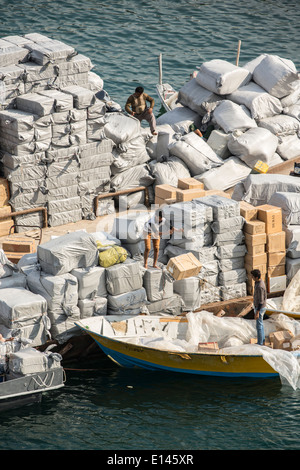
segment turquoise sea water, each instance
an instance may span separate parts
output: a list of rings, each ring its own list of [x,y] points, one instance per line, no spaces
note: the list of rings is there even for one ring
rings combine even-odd
[[[251,450],[300,449],[299,437],[300,391],[281,385],[280,380],[235,380],[185,376],[144,371],[120,369],[105,358],[97,364],[81,364],[79,367],[95,369],[91,371],[68,371],[65,389],[45,395],[43,403],[0,414],[0,450],[117,450],[147,449],[155,451],[160,449]],[[95,71],[104,79],[104,87],[114,100],[124,106],[127,97],[137,85],[142,84],[150,95],[156,97],[155,86],[158,80],[158,54],[163,53],[163,79],[177,88],[184,84],[193,70],[204,61],[219,57],[235,63],[238,41],[242,41],[240,65],[263,53],[271,53],[293,60],[299,70],[299,1],[278,0],[250,0],[243,2],[232,0],[173,1],[169,0],[113,0],[109,1],[89,0],[0,0],[0,36],[38,32],[66,42],[91,58],[95,66]],[[158,102],[155,109],[159,111]]]

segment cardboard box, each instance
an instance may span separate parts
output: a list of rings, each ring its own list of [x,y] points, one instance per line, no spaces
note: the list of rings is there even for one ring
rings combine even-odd
[[[286,275],[281,275],[283,276],[272,277],[268,277],[267,280],[267,292],[269,293],[284,292],[287,286],[287,280]]]
[[[9,220],[5,221],[0,221],[0,237],[8,235],[12,233],[14,233],[14,229],[10,230],[13,225],[14,225],[14,221],[12,220]]]
[[[265,253],[265,244],[259,245],[249,245],[251,244],[247,245],[247,251],[249,255],[254,256],[259,255]]]
[[[248,249],[248,246],[253,246],[262,245],[266,244],[267,240],[267,236],[266,233],[252,235],[244,232],[245,238],[245,242]]]
[[[257,269],[260,270],[262,276],[267,274],[267,264],[264,264],[253,267],[252,265],[245,264],[244,266],[247,273],[247,275],[251,277],[251,272],[253,269]]]
[[[196,179],[191,177],[190,178],[186,178],[178,179],[178,188],[181,189],[203,189],[204,191],[204,184]]]
[[[28,253],[34,253],[36,250],[36,245],[35,240],[31,240],[28,238],[23,238],[19,237],[21,238],[17,238],[5,240],[2,241],[2,248],[4,252],[21,253],[23,254]]]
[[[203,342],[199,343],[198,344],[198,350],[201,351],[215,351],[219,349],[218,343],[216,342]]]
[[[174,198],[168,198],[164,199],[158,198],[156,195],[155,198],[155,204],[159,206],[168,204],[168,205],[172,204],[176,202],[176,199]]]
[[[172,258],[168,261],[167,268],[168,272],[172,275],[175,280],[179,280],[198,275],[202,267],[202,265],[196,257],[191,253],[180,255]]]
[[[0,178],[0,207],[2,207],[8,205],[8,202],[10,198],[10,195],[9,184],[7,180],[3,178]]]
[[[264,234],[265,232],[265,223],[259,220],[255,220],[253,221],[249,221],[245,223],[243,228],[245,233],[252,234],[250,235],[260,234]]]
[[[265,204],[257,207],[258,212],[257,215],[258,220],[265,222],[265,230],[267,234],[277,233],[282,231],[282,210],[278,207]]]
[[[195,198],[203,197],[207,194],[206,193],[203,189],[188,189],[184,190],[182,189],[178,189],[176,192],[176,201],[179,202],[190,201]]]
[[[273,344],[273,348],[276,349],[283,349],[290,350],[291,346],[291,341],[294,335],[293,335],[291,331],[287,330],[283,330],[281,331],[277,331],[269,334],[269,338],[271,343]]]
[[[231,198],[230,194],[226,193],[225,191],[219,190],[206,190],[206,196],[217,195],[231,199]]]
[[[253,270],[254,269],[257,269],[257,267],[263,265],[267,265],[267,255],[266,253],[262,253],[264,254],[260,254],[255,256],[248,255],[250,254],[245,255],[245,265],[251,266]]]
[[[282,276],[286,274],[285,268],[285,264],[281,264],[283,265],[272,266],[268,266],[267,274],[269,278],[274,277]]]
[[[176,192],[177,188],[167,184],[163,184],[161,185],[157,185],[155,188],[155,196],[156,196],[161,199],[172,198],[176,198]]]
[[[244,217],[246,221],[250,221],[258,219],[257,218],[257,208],[248,203],[244,201],[240,201],[240,215]]]
[[[268,265],[270,266],[285,265],[286,259],[286,252],[285,251],[281,252],[277,252],[279,253],[273,252],[267,254],[268,260]]]
[[[280,231],[280,232],[272,234],[268,234],[267,236],[266,245],[266,251],[270,253],[274,253],[281,252],[285,251],[286,247],[285,245],[286,241],[286,234],[284,231]]]

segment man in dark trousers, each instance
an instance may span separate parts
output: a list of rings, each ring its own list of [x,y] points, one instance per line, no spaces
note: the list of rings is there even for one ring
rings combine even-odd
[[[144,88],[140,86],[135,89],[135,93],[129,96],[125,106],[125,110],[140,121],[145,120],[149,123],[151,132],[153,135],[157,135],[156,128],[156,122],[155,117],[153,113],[154,103],[155,105],[154,99],[144,92]],[[147,107],[147,102],[149,102],[151,106]]]
[[[253,299],[254,311],[254,317],[256,321],[257,337],[257,342],[260,346],[265,344],[265,338],[263,320],[264,315],[266,310],[267,294],[266,287],[264,282],[261,278],[261,273],[259,269],[255,269],[251,271],[252,277],[255,282]]]

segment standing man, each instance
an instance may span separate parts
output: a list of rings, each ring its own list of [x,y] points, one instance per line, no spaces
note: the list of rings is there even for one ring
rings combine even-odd
[[[129,96],[125,106],[125,110],[130,114],[135,117],[140,121],[145,120],[149,123],[152,135],[157,135],[156,128],[156,122],[155,117],[153,113],[154,103],[154,99],[144,92],[144,88],[140,86],[135,89],[135,93]],[[150,104],[150,108],[147,107],[147,100]]]
[[[263,321],[263,317],[266,310],[266,306],[267,296],[266,287],[264,282],[261,278],[261,273],[259,269],[255,269],[251,271],[252,278],[255,282],[253,299],[254,311],[254,317],[256,321],[257,337],[257,341],[259,345],[265,345],[265,338]]]

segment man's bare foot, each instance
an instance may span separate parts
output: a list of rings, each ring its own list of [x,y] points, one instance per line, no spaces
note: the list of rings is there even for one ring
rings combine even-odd
[[[161,269],[159,266],[155,265],[153,265],[153,268],[160,269]]]
[[[156,131],[152,131],[152,135],[157,135],[157,132]]]

